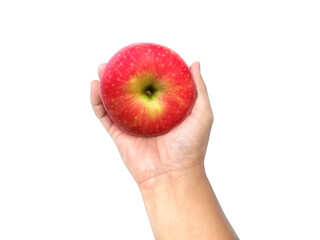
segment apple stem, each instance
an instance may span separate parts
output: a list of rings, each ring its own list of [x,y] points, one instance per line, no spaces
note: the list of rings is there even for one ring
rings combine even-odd
[[[148,94],[149,98],[152,94],[153,93],[149,90],[146,90],[145,94],[146,93],[147,96]]]

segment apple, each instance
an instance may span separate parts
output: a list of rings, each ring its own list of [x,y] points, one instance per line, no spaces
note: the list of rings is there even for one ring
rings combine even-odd
[[[190,114],[196,98],[196,88],[189,67],[179,55],[167,47],[152,43],[136,43],[125,47],[118,51],[108,62],[102,73],[100,80],[100,92],[102,101],[108,115],[115,125],[124,131],[132,135],[138,136],[151,137],[165,134],[178,125]]]

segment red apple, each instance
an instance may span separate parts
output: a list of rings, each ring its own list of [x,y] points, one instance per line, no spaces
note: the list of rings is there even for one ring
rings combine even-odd
[[[123,48],[114,55],[106,65],[101,76],[100,87],[101,98],[108,115],[117,126],[124,131],[132,135],[150,137],[165,134],[184,120],[190,113],[194,104],[196,96],[196,91],[195,84],[188,66],[180,56],[169,48],[159,45],[151,43],[136,43]]]

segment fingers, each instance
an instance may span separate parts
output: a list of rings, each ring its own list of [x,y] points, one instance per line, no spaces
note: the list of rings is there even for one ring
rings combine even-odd
[[[104,68],[105,70],[106,63],[103,63],[99,65],[98,70],[98,75],[100,79],[103,72]]]
[[[112,122],[107,114],[107,113],[103,105],[100,95],[100,90],[99,81],[95,80],[91,82],[91,87],[90,96],[92,107],[94,111],[95,114],[107,131],[109,131],[109,130],[113,123]]]
[[[196,112],[196,114],[204,113],[210,117],[211,118],[213,118],[212,112],[211,108],[208,94],[207,89],[200,72],[200,63],[198,62],[194,62],[190,67],[191,72],[196,85],[197,93],[197,97],[194,109]]]
[[[103,106],[100,96],[99,81],[95,80],[91,82],[91,88],[90,97],[92,106],[95,113],[98,118],[99,119],[105,116],[106,114],[106,112]]]
[[[204,82],[201,75],[200,70],[200,62],[194,62],[193,64],[192,62],[190,69],[191,67],[191,72],[194,80],[196,84],[196,87],[198,94],[200,97],[207,96],[207,90]]]

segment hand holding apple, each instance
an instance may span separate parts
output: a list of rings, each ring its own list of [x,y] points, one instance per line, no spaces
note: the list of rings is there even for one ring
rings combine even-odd
[[[166,173],[198,165],[203,165],[203,163],[213,119],[213,115],[211,109],[208,96],[205,85],[200,74],[200,64],[197,62],[191,65],[191,73],[196,85],[197,93],[197,98],[190,115],[180,124],[167,133],[156,137],[149,138],[133,136],[124,131],[111,121],[104,107],[100,96],[99,81],[93,81],[91,87],[91,101],[95,114],[109,133],[117,146],[124,162],[131,173],[140,186],[144,183]],[[105,68],[106,64],[102,64],[99,68],[99,77],[102,73]]]
[[[100,96],[99,81],[93,81],[91,85],[91,102],[95,113],[116,144],[124,162],[138,184],[143,198],[153,231],[155,239],[239,239],[225,216],[206,176],[204,168],[204,159],[213,120],[213,116],[205,86],[200,73],[199,63],[192,63],[191,72],[196,84],[197,98],[191,113],[183,122],[164,135],[149,138],[134,136],[124,131],[111,121],[102,103]],[[105,67],[104,63],[99,68],[99,77]]]

